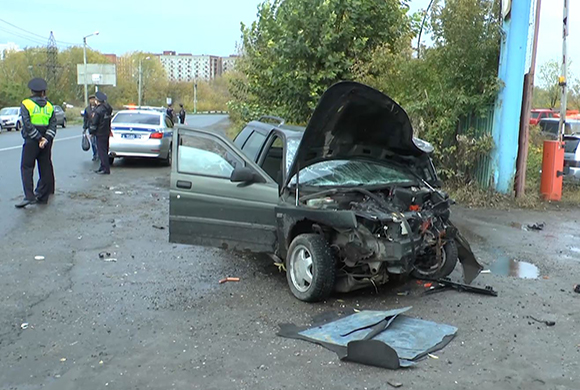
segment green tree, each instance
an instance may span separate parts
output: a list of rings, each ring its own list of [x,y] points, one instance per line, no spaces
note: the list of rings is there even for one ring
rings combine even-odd
[[[560,99],[561,92],[561,88],[559,85],[560,67],[556,60],[550,60],[543,64],[542,65],[539,70],[538,86],[540,86],[544,92],[543,98],[547,100],[548,108],[555,108]]]
[[[258,20],[249,26],[242,25],[243,45],[243,58],[236,64],[242,76],[232,80],[233,103],[229,106],[233,111],[260,112],[278,114],[293,122],[302,123],[308,119],[321,94],[331,85],[338,81],[353,78],[353,66],[356,61],[367,61],[374,49],[383,44],[393,44],[409,31],[411,24],[406,14],[408,9],[407,1],[391,0],[267,0],[258,7]]]

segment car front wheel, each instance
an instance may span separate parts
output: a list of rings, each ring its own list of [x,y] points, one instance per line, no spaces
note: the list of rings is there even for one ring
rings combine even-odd
[[[67,122],[66,117],[63,121],[62,128],[66,128]]]
[[[416,264],[412,275],[416,278],[420,279],[424,278],[433,279],[439,279],[448,276],[454,269],[458,260],[458,251],[457,246],[454,240],[449,240],[441,249],[440,261],[438,261],[437,256],[433,248],[430,255],[426,261]]]
[[[310,302],[314,302],[322,300],[328,297],[332,291],[334,286],[336,273],[335,262],[327,242],[323,237],[317,234],[302,234],[295,237],[290,246],[286,260],[287,275],[287,279],[290,289],[295,297],[303,301]]]

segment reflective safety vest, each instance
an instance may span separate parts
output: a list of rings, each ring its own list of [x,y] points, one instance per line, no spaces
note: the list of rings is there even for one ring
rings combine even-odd
[[[22,103],[27,109],[29,113],[32,125],[39,126],[48,126],[51,117],[54,111],[54,108],[51,103],[47,101],[47,104],[43,107],[39,106],[34,100],[30,99],[25,99]]]

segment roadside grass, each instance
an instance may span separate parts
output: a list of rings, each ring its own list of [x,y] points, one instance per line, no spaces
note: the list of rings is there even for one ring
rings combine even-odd
[[[76,107],[76,106],[72,108],[67,108],[66,111],[67,124],[70,125],[78,125],[83,123],[83,117],[80,115],[81,111],[85,108],[81,107]]]

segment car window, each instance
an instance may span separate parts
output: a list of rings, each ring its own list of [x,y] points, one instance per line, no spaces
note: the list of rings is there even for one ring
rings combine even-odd
[[[540,115],[540,113],[538,112],[532,112],[531,114],[531,118],[536,119],[538,119]]]
[[[575,153],[579,143],[580,143],[580,139],[576,138],[566,138],[564,139],[565,143],[564,147],[565,149],[565,153]]]
[[[180,135],[179,139],[178,148],[177,168],[180,173],[192,174],[225,178],[229,179],[235,167],[240,167],[244,166],[244,162],[234,153],[216,140],[210,137],[201,135]]]
[[[263,145],[266,138],[266,135],[256,131],[254,131],[243,145],[242,150],[248,157],[254,161],[256,161],[259,153],[261,150]]]
[[[17,108],[4,108],[0,110],[0,115],[18,115],[19,113],[19,109]]]
[[[113,119],[112,123],[129,123],[138,124],[157,125],[161,125],[161,115],[152,113],[140,113],[138,112],[130,113],[118,113]]]
[[[55,111],[57,112],[61,112],[62,110],[63,109],[59,106],[54,106]]]

